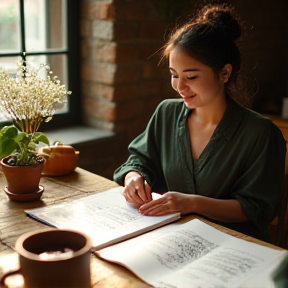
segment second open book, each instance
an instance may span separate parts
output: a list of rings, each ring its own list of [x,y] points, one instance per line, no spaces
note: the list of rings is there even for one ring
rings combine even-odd
[[[272,275],[287,255],[287,251],[283,251],[277,250],[253,243],[228,235],[197,219],[193,219],[185,223],[176,222],[139,236],[96,252],[96,255],[106,260],[120,264],[126,267],[132,271],[140,278],[154,287],[176,288],[231,288],[235,287],[248,288],[274,288]]]

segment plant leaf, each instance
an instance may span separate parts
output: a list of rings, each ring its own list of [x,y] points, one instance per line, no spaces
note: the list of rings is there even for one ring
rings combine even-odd
[[[1,159],[11,154],[17,149],[19,148],[18,144],[15,142],[15,138],[16,138],[18,133],[18,129],[16,127],[12,126],[4,126],[0,131],[0,159]]]
[[[18,149],[19,146],[18,145],[13,139],[8,139],[3,141],[2,140],[0,147],[0,159],[4,158],[4,157],[8,156],[14,152],[14,151]]]
[[[1,137],[14,138],[16,137],[18,133],[18,129],[14,126],[5,126],[1,129],[0,134],[1,139],[3,138]]]
[[[41,142],[48,145],[50,144],[48,137],[43,133],[39,132],[35,132],[34,134],[33,141],[34,142],[37,144],[39,144],[39,142]]]

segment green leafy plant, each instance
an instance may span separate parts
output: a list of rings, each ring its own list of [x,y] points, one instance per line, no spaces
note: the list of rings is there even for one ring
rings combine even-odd
[[[37,147],[40,142],[49,145],[49,140],[47,136],[43,133],[39,132],[30,133],[22,132],[18,133],[18,129],[12,125],[3,127],[0,131],[0,157],[1,159],[11,155],[8,160],[6,164],[16,166],[35,165],[40,163],[44,163],[43,155],[40,155],[37,151]]]

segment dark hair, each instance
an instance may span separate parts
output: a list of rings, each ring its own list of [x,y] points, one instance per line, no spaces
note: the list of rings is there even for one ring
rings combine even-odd
[[[246,99],[242,99],[245,93],[243,85],[239,83],[238,78],[241,67],[241,62],[240,51],[238,45],[242,37],[243,30],[232,6],[225,4],[210,4],[205,6],[199,11],[195,17],[172,33],[166,44],[163,48],[163,54],[162,58],[169,58],[170,52],[176,48],[196,59],[200,62],[212,68],[216,74],[223,69],[226,64],[231,64],[233,69],[230,78],[225,87],[228,95],[243,103]],[[243,86],[240,97],[237,94],[239,86]]]

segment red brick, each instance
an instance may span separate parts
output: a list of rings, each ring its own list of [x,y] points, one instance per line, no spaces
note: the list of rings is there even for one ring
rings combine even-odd
[[[95,1],[81,1],[81,17],[83,18],[92,20],[97,19],[114,19],[115,17],[115,13],[114,4],[109,1],[103,1],[99,2]]]
[[[107,121],[114,121],[115,119],[116,111],[115,104],[111,102],[105,101],[97,100],[90,98],[84,98],[82,102],[83,106],[83,110],[85,111],[85,114],[92,116],[95,118]]]
[[[136,98],[139,92],[139,89],[138,89],[136,84],[132,84],[128,83],[130,84],[119,85],[115,85],[114,88],[115,88],[114,93],[113,101],[118,102],[130,100]]]
[[[95,99],[105,99],[109,101],[111,103],[114,97],[114,93],[115,87],[110,85],[106,85],[101,83],[98,83],[96,84],[93,83],[89,85],[91,86],[90,92],[90,96],[94,98]]]
[[[113,22],[109,20],[94,20],[92,23],[92,36],[98,38],[102,39],[111,40],[114,38],[114,22]]]
[[[104,19],[111,19],[111,20],[115,19],[115,7],[113,3],[110,3],[100,2],[98,3],[97,3],[95,11],[95,18]]]
[[[138,39],[139,37],[139,24],[136,22],[129,22],[119,21],[115,21],[114,24],[114,39],[117,40],[125,40]]]
[[[126,62],[130,62],[137,61],[139,58],[139,45],[135,44],[122,44],[118,43],[116,49],[116,59],[117,63]]]
[[[104,62],[115,63],[116,61],[116,44],[115,42],[96,40],[97,41],[93,41],[91,45],[91,56],[93,61]]]
[[[138,45],[119,44],[114,42],[101,40],[95,40],[93,41],[89,41],[91,42],[90,46],[92,59],[101,62],[118,63],[133,62],[138,60],[139,56],[139,50]]]
[[[90,87],[89,91],[83,87],[82,90],[84,89],[85,92],[84,95],[88,95],[93,98],[96,99],[105,99],[110,102],[123,102],[129,100],[136,100],[139,94],[139,89],[138,89],[136,84],[113,85],[107,85],[100,83],[92,83],[92,84],[88,82]],[[83,86],[88,84],[84,83]]]
[[[132,64],[118,64],[117,66],[117,70],[115,75],[114,84],[127,83],[136,82],[134,81],[139,81],[141,77],[142,69],[141,71],[141,67],[138,63],[134,63]]]
[[[144,111],[145,106],[143,101],[142,100],[138,100],[136,99],[135,101],[131,101],[120,103],[122,104],[117,104],[116,111],[116,115],[117,115],[115,120],[132,119],[136,116],[145,112]]]
[[[116,65],[107,63],[97,63],[93,65],[89,64],[85,63],[87,64],[82,64],[81,71],[81,78],[84,80],[96,82],[101,83],[110,84],[114,83],[114,81],[116,70]]]
[[[141,81],[139,84],[139,95],[144,96],[149,95],[147,96],[158,94],[161,92],[162,85],[161,81],[153,80],[155,81],[151,80],[153,81]]]
[[[114,0],[115,3],[116,19],[135,20],[140,21],[153,18],[156,16],[156,13],[154,5],[149,1],[145,0],[137,1],[132,1]]]
[[[162,22],[158,22],[154,21],[156,22],[143,22],[141,25],[140,37],[144,39],[163,39],[167,26],[167,24]]]
[[[101,63],[99,62],[94,64],[82,64],[81,71],[81,79],[88,81],[92,81],[97,83],[112,84],[121,84],[135,82],[139,81],[141,78],[142,66],[136,63],[132,65],[120,64],[117,65],[108,63]]]
[[[131,99],[135,100],[137,97],[139,93],[139,89],[138,89],[136,84],[128,84],[112,86],[99,83],[92,83],[89,81],[82,81],[82,92],[84,96],[87,96],[96,99],[105,99],[111,102],[124,102]]]

